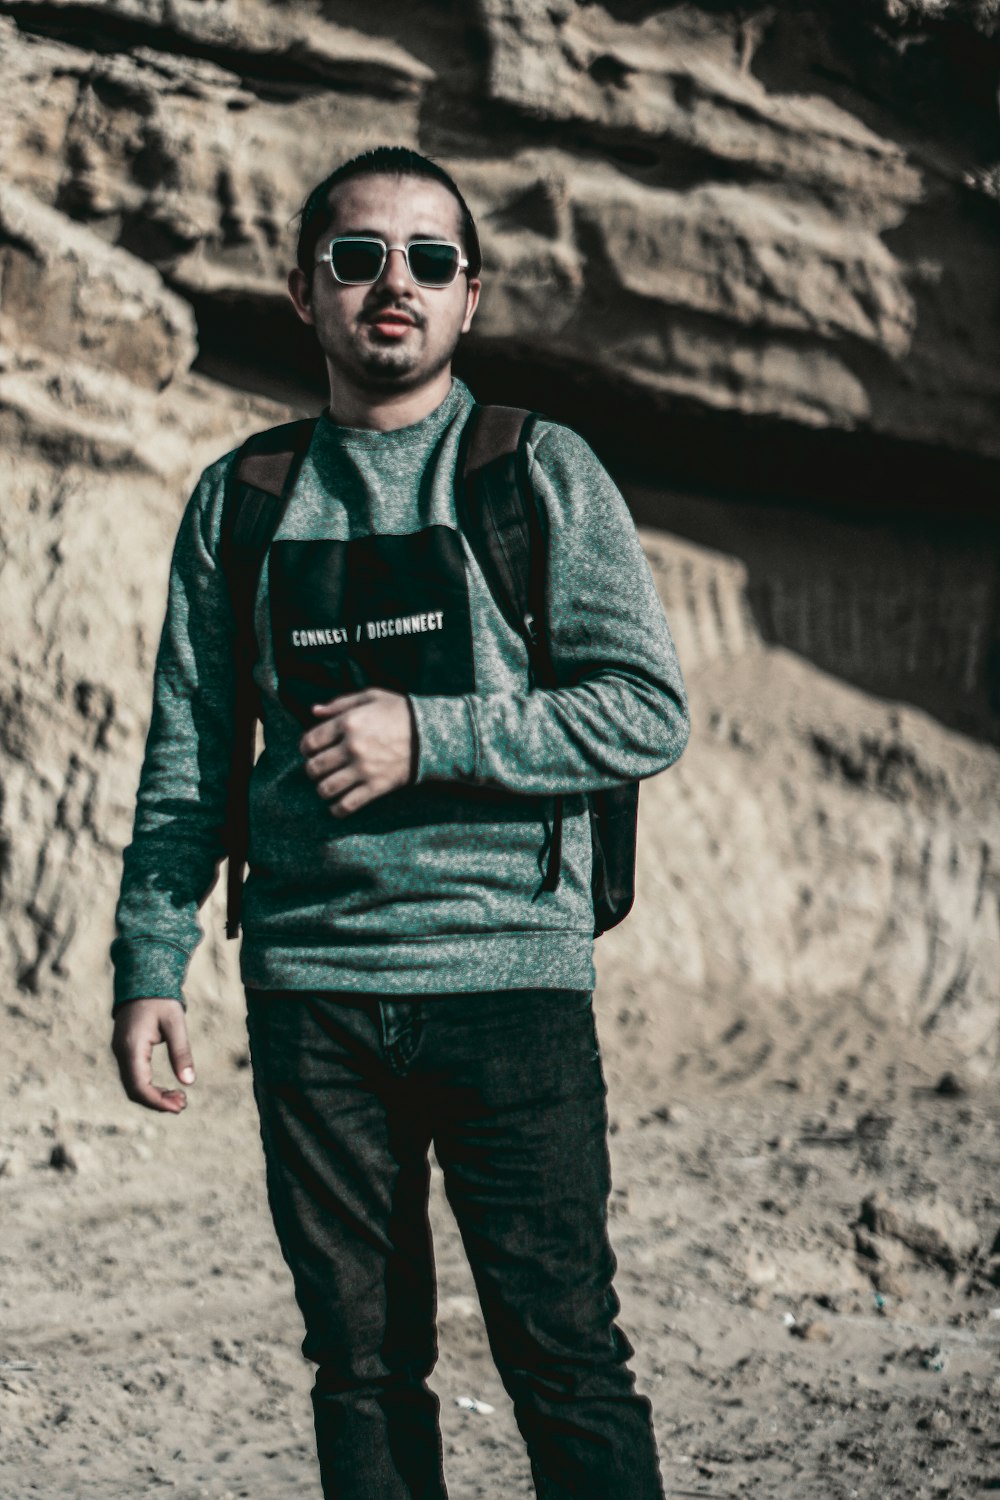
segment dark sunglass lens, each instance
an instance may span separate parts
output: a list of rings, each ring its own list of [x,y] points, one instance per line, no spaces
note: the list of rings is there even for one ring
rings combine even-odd
[[[444,286],[454,280],[458,270],[459,252],[455,247],[446,243],[428,242],[411,242],[409,249],[409,260],[412,276],[418,283],[429,286]]]
[[[364,284],[373,282],[378,278],[383,260],[383,246],[376,240],[354,240],[350,241],[334,241],[331,246],[332,266],[336,277],[345,283]]]

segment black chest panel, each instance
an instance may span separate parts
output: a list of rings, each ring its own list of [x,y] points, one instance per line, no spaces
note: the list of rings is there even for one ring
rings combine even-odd
[[[450,527],[435,524],[409,535],[372,535],[349,540],[275,541],[268,552],[268,580],[273,646],[281,703],[306,727],[316,722],[311,705],[369,686],[422,695],[456,696],[475,691],[474,660],[465,562],[460,535]]]

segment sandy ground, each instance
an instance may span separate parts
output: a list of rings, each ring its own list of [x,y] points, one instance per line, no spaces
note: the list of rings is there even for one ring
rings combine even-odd
[[[609,1082],[615,1185],[611,1210],[623,1323],[637,1348],[636,1369],[655,1406],[665,1485],[673,1497],[758,1495],[790,1500],[973,1497],[1000,1490],[1000,1110],[994,1085],[948,1073],[948,1057],[841,1013],[840,1032],[858,1042],[835,1055],[833,1017],[814,1028],[813,1069],[796,1067],[796,1047],[771,1048],[764,1067],[754,1026],[719,1015],[714,1044],[686,1048],[681,1005],[657,1022],[674,1037],[659,1075],[636,1062],[648,1049],[633,1009],[600,1000],[599,1022]],[[203,1045],[189,1110],[176,1120],[143,1112],[117,1095],[111,1056],[43,1076],[38,1045],[23,1052],[8,1079],[0,1125],[3,1339],[0,1348],[0,1498],[122,1500],[168,1493],[180,1500],[290,1500],[319,1495],[299,1317],[268,1215],[250,1077],[240,1024],[232,1017],[212,1049]],[[493,1368],[465,1261],[436,1175],[433,1208],[440,1286],[440,1359],[434,1383],[441,1397],[451,1500],[531,1496],[529,1472],[507,1400]],[[466,1395],[492,1405],[493,1413],[464,1411],[455,1403]]]

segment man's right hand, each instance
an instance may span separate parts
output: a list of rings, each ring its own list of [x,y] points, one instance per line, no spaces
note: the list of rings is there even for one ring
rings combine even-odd
[[[145,998],[128,1002],[115,1013],[111,1048],[116,1058],[123,1086],[127,1095],[132,1101],[151,1109],[178,1114],[186,1108],[187,1098],[183,1089],[162,1089],[152,1083],[152,1049],[161,1041],[166,1042],[170,1062],[176,1077],[183,1083],[192,1084],[195,1080],[194,1066],[187,1035],[185,1012],[179,1001],[169,998]]]

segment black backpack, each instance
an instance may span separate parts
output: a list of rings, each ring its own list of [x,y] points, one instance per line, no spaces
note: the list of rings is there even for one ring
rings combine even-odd
[[[507,622],[525,640],[533,685],[557,686],[546,630],[545,585],[545,538],[537,498],[529,482],[527,444],[536,417],[520,408],[476,405],[463,432],[456,474],[456,509],[461,529]],[[227,938],[238,936],[243,878],[248,846],[248,792],[256,750],[257,692],[251,673],[258,656],[252,610],[265,557],[293,489],[318,419],[309,417],[250,436],[240,449],[224,499],[221,532],[221,561],[230,589],[236,625],[237,679],[231,771],[228,786],[225,843],[228,859]],[[587,795],[592,837],[592,890],[596,936],[622,921],[633,905],[639,783],[635,781]],[[556,798],[543,890],[554,890],[559,882],[564,797]]]

